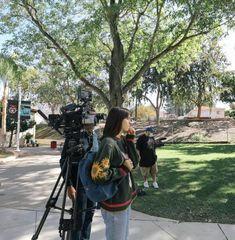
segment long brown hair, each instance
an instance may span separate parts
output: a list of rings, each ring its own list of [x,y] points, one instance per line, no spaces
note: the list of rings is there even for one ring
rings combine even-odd
[[[103,132],[103,138],[106,137],[114,137],[120,133],[122,126],[122,121],[126,118],[128,118],[130,114],[128,110],[124,108],[118,107],[113,107],[109,112],[107,117],[105,126]]]

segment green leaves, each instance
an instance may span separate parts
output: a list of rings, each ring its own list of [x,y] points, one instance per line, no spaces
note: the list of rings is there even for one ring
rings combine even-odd
[[[222,84],[222,88],[223,90],[220,96],[221,100],[225,102],[231,102],[229,103],[235,102],[235,73],[233,72],[227,72],[223,74],[221,78]]]
[[[197,51],[197,39],[223,24],[233,26],[235,7],[234,1],[230,0],[221,1],[217,0],[213,1],[209,0],[203,1],[176,0],[172,1],[166,0],[147,0],[103,1],[86,0],[50,1],[13,0],[8,4],[4,4],[4,1],[0,1],[0,33],[12,33],[12,40],[7,43],[4,49],[6,53],[13,52],[20,57],[17,63],[26,66],[32,65],[40,70],[52,67],[47,62],[59,62],[70,77],[68,83],[72,77],[74,82],[78,81],[94,91],[100,96],[107,106],[114,104],[121,104],[124,95],[134,87],[148,68],[157,64],[160,69],[165,69],[166,62],[170,62],[170,56],[175,61],[175,50],[179,60],[186,59],[185,54],[189,51],[193,52]],[[173,71],[166,71],[166,79],[172,79]],[[187,44],[192,40],[196,43],[192,51]],[[113,92],[111,86],[115,86],[118,90]],[[110,100],[118,98],[115,103]],[[122,93],[116,96],[117,91]]]
[[[226,61],[222,53],[220,52],[217,40],[214,37],[214,41],[209,40],[209,41],[203,43],[202,48],[202,52],[195,61],[190,64],[188,69],[184,69],[178,66],[175,69],[175,85],[173,94],[174,100],[178,103],[189,103],[193,104],[199,108],[199,107],[203,105],[207,105],[212,106],[216,98],[219,94],[221,90],[221,74],[223,73]]]
[[[17,75],[18,67],[16,64],[13,59],[5,55],[0,55],[0,78],[6,80],[11,80],[15,79]]]

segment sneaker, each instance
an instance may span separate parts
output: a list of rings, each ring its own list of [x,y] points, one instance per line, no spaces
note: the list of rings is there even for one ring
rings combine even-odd
[[[147,181],[145,181],[143,185],[144,185],[145,188],[149,188],[149,185]]]
[[[153,182],[153,184],[152,184],[154,188],[158,189],[159,187],[157,182]]]

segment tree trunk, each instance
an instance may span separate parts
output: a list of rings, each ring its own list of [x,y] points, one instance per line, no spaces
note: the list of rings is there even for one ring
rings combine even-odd
[[[155,108],[156,116],[156,125],[159,126],[160,124],[160,109],[159,108]]]
[[[118,27],[119,11],[117,10],[112,9],[110,16],[109,22],[111,34],[113,42],[113,47],[111,55],[111,64],[109,68],[109,83],[110,103],[110,107],[118,106],[122,106],[123,102],[122,85],[122,80],[124,69],[124,51],[122,43],[119,34]],[[112,2],[113,7],[115,4],[115,2]]]
[[[10,148],[12,145],[13,133],[14,131],[15,130],[11,131],[10,135],[9,146]]]
[[[199,105],[196,107],[198,107],[197,118],[200,118],[201,116],[201,107],[203,106]]]
[[[111,60],[111,64],[109,74],[109,82],[110,102],[110,107],[118,106],[122,106],[123,103],[122,88],[121,84],[123,75],[123,64],[124,58],[123,51],[123,47],[121,43],[122,42],[117,42],[112,52]]]
[[[50,105],[51,110],[52,114],[55,114],[55,109],[54,105]]]
[[[160,89],[160,85],[159,83],[158,87],[156,99],[156,105],[155,109],[156,113],[156,123],[158,127],[160,124],[160,110],[162,103],[161,90],[160,92],[161,87]]]
[[[137,117],[138,113],[138,100],[136,95],[135,100],[135,121],[137,121],[138,115]]]
[[[2,125],[1,136],[2,134],[1,140],[2,138],[1,147],[3,151],[4,149],[4,145],[6,141],[6,123],[7,111],[7,107],[8,91],[8,82],[6,81],[4,81],[4,88],[2,102]]]

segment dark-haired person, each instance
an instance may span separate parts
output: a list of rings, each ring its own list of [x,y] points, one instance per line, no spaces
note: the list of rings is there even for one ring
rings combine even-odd
[[[106,227],[105,236],[106,234],[106,240],[127,240],[129,233],[129,218],[131,209],[130,207],[132,202],[136,195],[135,185],[131,173],[132,169],[136,167],[139,160],[139,156],[135,147],[134,139],[135,137],[135,130],[130,125],[130,120],[129,111],[123,108],[115,107],[109,111],[104,129],[101,144],[94,163],[93,164],[91,172],[92,179],[97,183],[104,184],[115,180],[118,184],[118,191],[112,198],[100,203],[101,211]]]
[[[91,229],[92,221],[94,213],[94,209],[96,204],[92,201],[86,196],[84,188],[79,177],[77,189],[77,194],[76,192],[77,174],[78,168],[78,164],[72,164],[72,168],[69,177],[67,185],[67,193],[69,197],[73,202],[73,203],[77,202],[78,213],[77,217],[78,225],[76,230],[69,231],[66,239],[75,240],[89,240],[90,238]],[[84,130],[83,135],[80,139],[80,143],[82,144],[83,152],[76,152],[71,156],[73,163],[77,163],[83,158],[84,154],[90,150],[97,152],[98,150],[98,137],[96,133],[93,129],[94,129],[94,124],[88,124],[84,126]],[[69,148],[69,140],[68,137],[65,141],[63,149],[61,155],[60,163],[61,167],[62,167],[68,155],[67,151]],[[82,208],[83,209],[89,209],[86,211],[81,212]],[[65,177],[65,172],[62,172],[64,177]]]
[[[145,188],[149,188],[148,179],[148,175],[150,174],[152,178],[153,181],[152,186],[157,189],[159,188],[157,181],[157,176],[158,170],[157,161],[156,148],[163,145],[155,141],[154,136],[153,138],[154,129],[150,127],[147,127],[142,135],[141,134],[137,140],[136,146],[139,151],[140,155],[140,164],[139,162],[140,170],[141,174],[144,180],[144,186]]]

